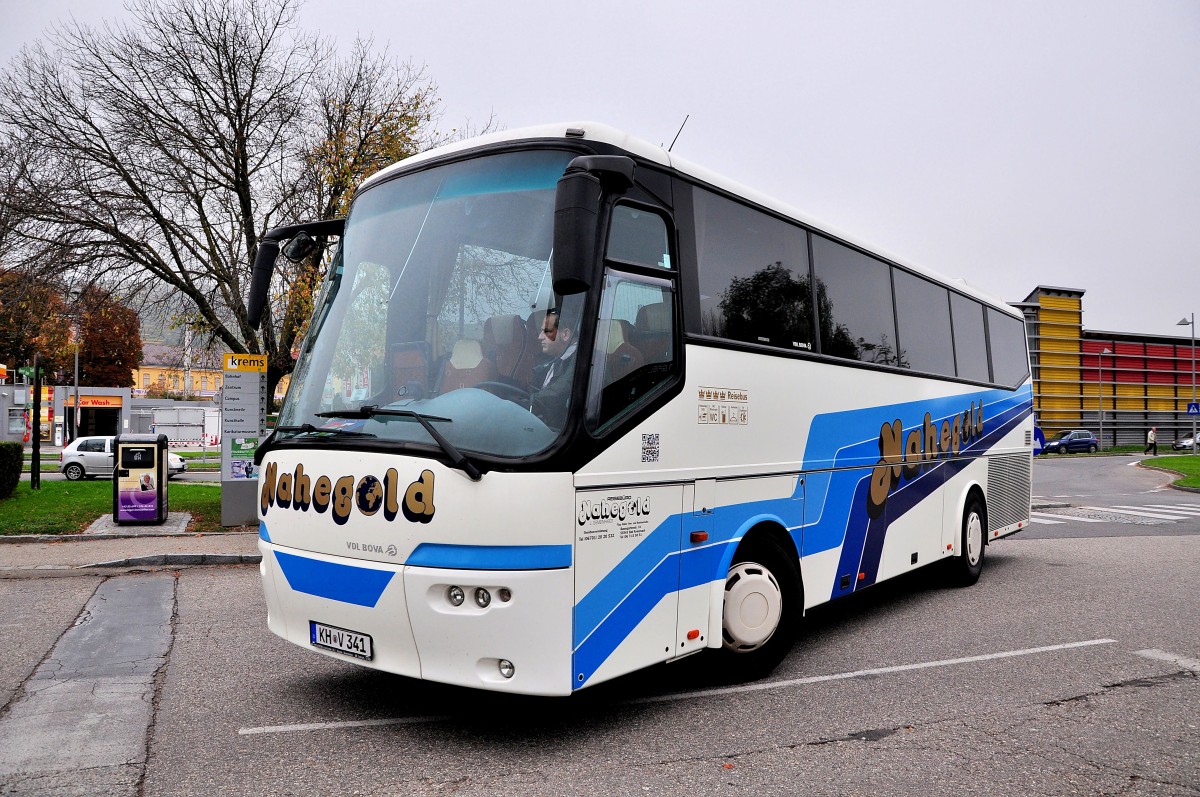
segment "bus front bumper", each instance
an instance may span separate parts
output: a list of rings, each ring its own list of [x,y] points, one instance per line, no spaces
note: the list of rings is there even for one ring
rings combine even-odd
[[[270,631],[292,643],[332,657],[401,675],[455,685],[524,694],[563,695],[571,694],[571,619],[574,575],[571,567],[533,570],[469,570],[397,565],[298,551],[260,539],[262,577]]]

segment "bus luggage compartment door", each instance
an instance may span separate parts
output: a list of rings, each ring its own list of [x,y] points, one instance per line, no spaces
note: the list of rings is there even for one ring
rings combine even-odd
[[[674,657],[676,648],[680,569],[679,560],[684,487],[680,485],[615,487],[576,492],[575,547],[574,688],[596,683]]]

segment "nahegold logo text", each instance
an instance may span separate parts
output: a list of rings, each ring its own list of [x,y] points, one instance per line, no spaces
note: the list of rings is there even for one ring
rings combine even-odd
[[[882,512],[888,497],[898,484],[901,477],[912,479],[919,475],[924,467],[932,466],[938,458],[956,455],[971,442],[982,435],[984,430],[983,405],[982,400],[977,406],[973,401],[967,410],[941,422],[940,426],[932,420],[931,414],[926,412],[922,426],[905,431],[900,418],[881,426],[878,443],[881,457],[872,472],[867,499],[868,515],[878,517]]]
[[[305,472],[304,464],[298,464],[293,471],[280,473],[277,462],[270,462],[264,468],[261,477],[260,509],[264,518],[272,507],[302,511],[329,512],[335,523],[343,526],[355,510],[368,517],[381,512],[385,520],[392,521],[400,513],[411,522],[428,523],[435,514],[434,495],[435,474],[425,469],[418,479],[408,484],[401,494],[398,470],[389,468],[381,479],[371,474],[359,476],[348,474],[336,477],[321,475],[314,477]]]

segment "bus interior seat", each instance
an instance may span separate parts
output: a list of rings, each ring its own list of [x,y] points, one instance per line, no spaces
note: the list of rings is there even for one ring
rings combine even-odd
[[[468,338],[455,341],[450,357],[444,364],[439,388],[442,393],[461,388],[472,387],[482,382],[495,380],[497,375],[495,365],[484,356],[480,341]]]
[[[431,357],[429,344],[425,340],[393,344],[391,351],[392,376],[396,398],[420,399],[425,397],[428,390]]]
[[[490,316],[485,322],[483,333],[483,348],[485,356],[494,361],[498,379],[524,386],[530,382],[532,367],[532,348],[526,332],[525,323],[515,314]]]
[[[635,347],[628,342],[631,331],[631,325],[626,320],[614,319],[608,322],[608,340],[606,354],[605,376],[604,380],[606,385],[613,383],[642,366],[644,361],[642,353]]]
[[[647,363],[666,362],[671,359],[671,308],[665,301],[643,306],[638,310],[630,340],[633,345],[639,350]]]
[[[525,338],[530,370],[526,377],[526,381],[521,383],[523,387],[532,381],[532,371],[534,366],[545,362],[547,358],[543,352],[541,346],[540,337],[545,317],[544,311],[537,311],[530,314],[525,323]]]

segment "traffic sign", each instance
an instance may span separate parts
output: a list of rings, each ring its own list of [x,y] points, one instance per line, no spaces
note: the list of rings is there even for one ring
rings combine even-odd
[[[1190,415],[1200,415],[1200,402],[1190,402],[1188,405],[1187,414]]]

